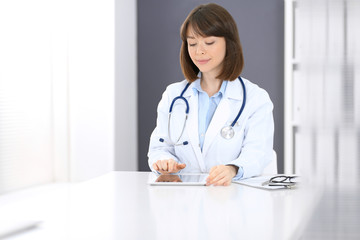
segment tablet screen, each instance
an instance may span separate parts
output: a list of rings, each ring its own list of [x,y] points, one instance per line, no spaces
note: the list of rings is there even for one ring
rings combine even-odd
[[[160,175],[155,178],[152,182],[149,183],[152,185],[205,185],[206,183],[207,174],[175,174],[173,175]]]

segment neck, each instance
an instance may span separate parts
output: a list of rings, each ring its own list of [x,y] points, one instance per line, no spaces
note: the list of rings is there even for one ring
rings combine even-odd
[[[212,96],[219,91],[222,83],[222,80],[218,79],[214,76],[212,76],[208,74],[202,74],[201,79],[201,87],[209,96],[210,97]]]

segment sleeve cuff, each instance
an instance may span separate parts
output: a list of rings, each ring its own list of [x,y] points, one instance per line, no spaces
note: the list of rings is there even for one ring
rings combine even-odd
[[[232,164],[234,163],[230,164],[226,164],[229,165],[233,165],[238,167],[238,171],[237,174],[233,177],[233,181],[234,179],[235,181],[241,179],[243,177],[244,173],[243,167],[236,164]]]
[[[236,180],[234,181],[241,179],[243,177],[244,171],[242,167],[241,166],[237,166],[239,167],[237,175],[234,177],[233,176],[233,180]]]

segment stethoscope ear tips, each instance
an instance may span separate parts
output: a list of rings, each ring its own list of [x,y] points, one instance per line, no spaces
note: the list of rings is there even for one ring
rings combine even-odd
[[[164,142],[164,139],[162,138],[159,139],[160,142]]]

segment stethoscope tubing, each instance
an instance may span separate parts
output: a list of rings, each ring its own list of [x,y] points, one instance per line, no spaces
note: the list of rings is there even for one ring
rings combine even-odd
[[[189,81],[181,93],[180,96],[174,98],[171,104],[169,109],[168,124],[168,133],[169,139],[172,145],[176,146],[181,145],[187,145],[189,141],[185,141],[182,143],[178,143],[183,133],[186,126],[186,122],[188,117],[189,109],[189,104],[187,100],[183,96],[184,92],[187,90],[190,85]],[[185,102],[186,106],[186,114],[184,123],[181,134],[180,135],[176,142],[173,142],[171,139],[170,128],[171,116],[174,104],[179,99],[183,100]],[[227,130],[231,130],[232,134],[229,138],[232,138],[234,134],[233,128],[237,122],[243,111],[246,103],[246,90],[245,85],[241,77],[239,76],[238,78],[241,83],[243,90],[243,100],[242,105],[236,117],[230,126],[222,128]],[[165,142],[165,141],[162,137],[158,140],[161,142]],[[226,128],[230,128],[231,129],[226,129]],[[225,138],[227,137],[222,136]],[[229,134],[224,134],[227,135]]]
[[[239,76],[238,78],[240,81],[242,85],[243,91],[243,100],[242,105],[238,114],[234,120],[231,125],[231,127],[234,127],[239,118],[243,111],[246,103],[246,90],[245,85],[241,77]]]

